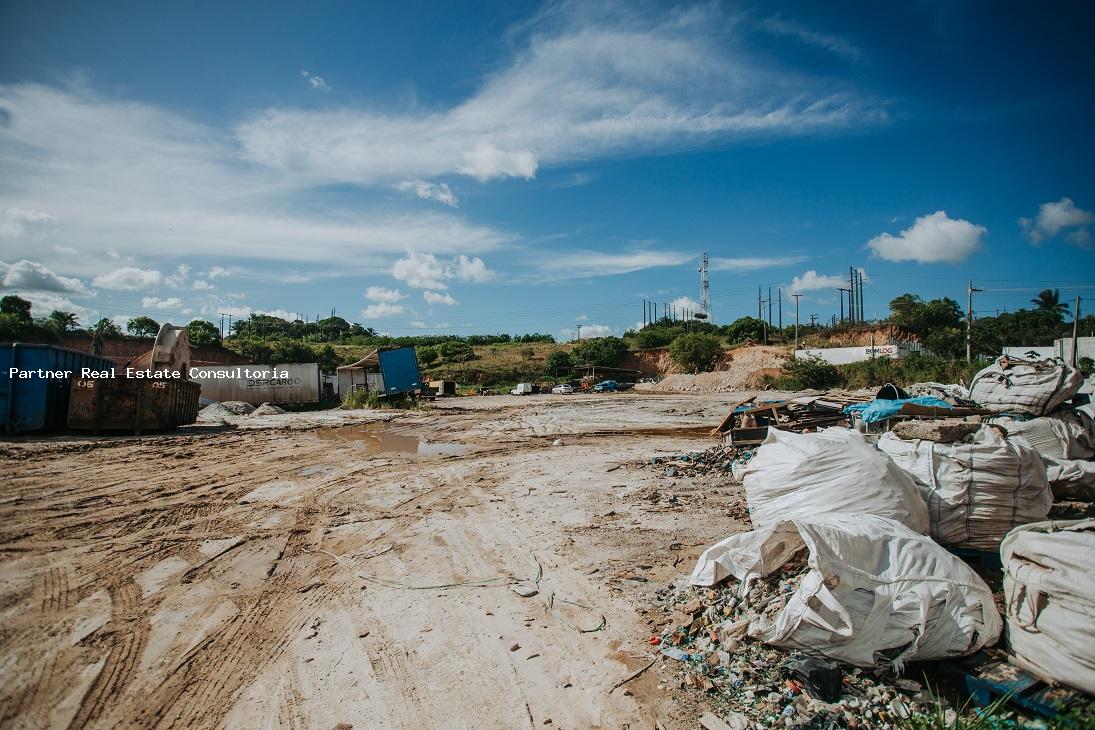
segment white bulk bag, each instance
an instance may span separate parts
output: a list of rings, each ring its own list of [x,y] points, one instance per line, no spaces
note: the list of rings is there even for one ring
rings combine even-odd
[[[1002,627],[989,587],[962,561],[926,537],[891,519],[867,515],[831,514],[809,519],[796,519],[730,537],[703,552],[690,578],[693,585],[711,586],[732,575],[742,582],[741,594],[747,594],[753,579],[777,571],[795,552],[806,547],[810,569],[781,612],[770,620],[754,619],[747,632],[752,637],[775,646],[812,652],[861,667],[889,664],[897,669],[907,661],[938,659],[968,654],[996,642]]]
[[[1095,461],[1090,460],[1095,456],[1095,424],[1087,411],[1083,409],[1059,409],[1046,416],[1025,420],[1003,417],[992,419],[1007,430],[1009,438],[1029,445],[1039,452],[1045,465],[1048,479],[1054,496],[1059,499],[1080,499],[1089,501],[1095,498]]]
[[[1072,686],[1090,694],[1095,694],[1095,566],[1095,518],[1075,521],[1045,522],[1021,526],[1010,532],[1001,545],[1001,554],[1004,568],[1004,587],[1009,641],[1014,655],[1013,661],[1034,674]]]
[[[895,519],[916,531],[926,534],[928,530],[928,514],[924,503],[913,480],[870,444],[862,433],[844,428],[832,428],[816,433],[800,434],[769,428],[767,437],[743,470],[742,476],[752,523],[756,529],[784,520],[835,512],[878,515]]]
[[[1027,360],[1004,355],[998,358],[994,364],[978,372],[970,384],[970,398],[986,409],[996,412],[1021,413],[1036,416],[1044,416],[1075,395],[1083,381],[1083,375],[1059,358],[1049,358],[1042,360]]]
[[[967,440],[953,443],[937,443],[925,440],[904,440],[891,433],[884,434],[878,441],[877,447],[915,479],[927,504],[930,521],[930,534],[941,544],[995,551],[1003,538],[1014,526],[1045,520],[1053,500],[1044,464],[1037,452],[1020,441],[1005,438],[998,428],[986,425]]]

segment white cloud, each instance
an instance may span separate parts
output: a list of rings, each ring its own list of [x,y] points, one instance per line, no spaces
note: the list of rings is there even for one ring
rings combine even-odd
[[[587,314],[583,313],[576,317],[576,320],[580,322],[588,321],[589,318]]]
[[[886,117],[880,106],[843,84],[761,61],[759,56],[742,49],[736,28],[714,4],[644,16],[626,4],[611,6],[569,3],[544,12],[512,37],[518,50],[512,60],[490,76],[471,96],[449,108],[386,111],[363,107],[334,109],[268,109],[239,125],[237,134],[247,160],[318,179],[360,183],[388,179],[426,179],[455,172],[483,180],[502,177],[532,178],[540,165],[556,165],[640,151],[683,148],[707,141],[769,135],[791,135],[872,124]]]
[[[281,309],[276,309],[272,310],[256,310],[255,313],[279,318],[291,322],[301,319],[299,313],[295,312],[291,312]]]
[[[124,332],[128,323],[132,318],[131,316],[127,315],[114,315],[109,318],[111,322],[112,322],[117,326]]]
[[[1067,237],[1070,242],[1083,246],[1090,244],[1091,237],[1087,227],[1095,222],[1095,215],[1091,212],[1077,207],[1071,198],[1063,197],[1060,201],[1041,204],[1037,215],[1034,220],[1027,218],[1019,218],[1019,224],[1031,241],[1037,243],[1056,235],[1064,229],[1075,228]]]
[[[591,277],[622,274],[650,268],[676,266],[686,263],[695,258],[695,254],[676,251],[657,251],[643,250],[615,253],[586,250],[570,250],[545,256],[537,264],[535,278],[539,280],[550,280]]]
[[[223,276],[230,275],[232,272],[228,269],[218,266],[212,266],[209,270],[201,275],[210,280],[213,280]]]
[[[46,233],[54,220],[53,216],[39,210],[11,207],[0,213],[0,236],[13,237],[40,237]]]
[[[0,286],[11,289],[20,288],[41,291],[67,292],[80,293],[85,292],[85,287],[79,279],[61,276],[39,263],[23,259],[11,264],[0,261]]]
[[[418,198],[436,201],[452,207],[458,207],[459,201],[446,183],[434,183],[422,180],[402,181],[396,185],[396,189],[405,192],[413,192]]]
[[[709,260],[709,271],[750,271],[787,266],[792,266],[806,261],[809,257],[800,255],[772,257],[739,257],[735,258],[713,257]]]
[[[182,288],[186,286],[188,281],[190,271],[190,267],[184,264],[177,265],[176,273],[164,277],[165,283],[176,288]]]
[[[156,297],[144,297],[142,300],[142,306],[145,308],[151,308],[165,310],[179,308],[183,301],[177,297],[172,297],[163,299]]]
[[[443,289],[448,287],[443,281],[447,274],[445,265],[434,255],[412,252],[403,258],[396,261],[392,268],[392,276],[414,288]]]
[[[396,261],[392,268],[392,276],[413,288],[441,290],[447,289],[446,280],[456,279],[476,283],[482,283],[492,279],[496,276],[479,257],[471,258],[463,254],[447,262],[440,260],[436,255],[410,252],[403,258]]]
[[[789,287],[792,292],[797,293],[805,291],[809,291],[847,287],[848,283],[848,279],[840,275],[820,275],[814,270],[810,270],[799,276],[795,276]]]
[[[583,324],[580,330],[580,334],[583,339],[611,336],[615,334],[615,330],[609,326],[598,324]]]
[[[403,305],[381,302],[366,306],[361,312],[362,317],[368,320],[372,319],[389,317],[404,314],[406,309]]]
[[[32,317],[45,317],[54,310],[73,312],[86,323],[91,311],[75,303],[61,294],[47,291],[40,291],[21,290],[12,292],[32,303]]]
[[[670,302],[671,309],[675,311],[677,317],[682,318],[686,311],[697,312],[701,312],[703,307],[696,301],[687,296],[682,296]]]
[[[770,33],[794,38],[803,43],[817,47],[843,57],[852,61],[859,61],[861,50],[845,39],[835,35],[814,30],[796,21],[787,20],[777,16],[773,16],[764,20],[761,24],[761,28]]]
[[[401,291],[378,286],[369,286],[364,295],[366,299],[374,302],[395,303],[405,298],[405,295]]]
[[[449,323],[430,323],[420,320],[414,320],[409,323],[411,327],[418,329],[431,329],[439,331],[449,327]]]
[[[321,179],[244,163],[238,143],[228,131],[208,126],[152,105],[86,90],[26,84],[0,86],[0,107],[7,113],[0,129],[0,165],[4,169],[0,211],[23,211],[3,218],[6,232],[26,231],[33,220],[49,223],[51,244],[77,249],[86,256],[71,263],[89,274],[100,272],[100,262],[111,256],[122,262],[154,252],[182,251],[208,259],[229,254],[235,259],[344,265],[349,250],[360,260],[397,255],[406,250],[452,255],[482,253],[513,241],[511,234],[463,220],[448,212],[351,207],[338,196],[319,196],[306,208],[286,204]],[[0,235],[0,259],[23,258],[26,241]],[[203,278],[212,279],[224,267],[213,267]]]
[[[454,261],[451,270],[451,276],[462,281],[478,283],[484,283],[494,279],[497,274],[487,268],[483,260],[477,257],[473,258],[460,254]]]
[[[426,302],[430,304],[440,304],[450,306],[457,304],[457,302],[448,292],[436,292],[427,290],[423,293],[423,297]]]
[[[207,281],[200,279],[196,279],[193,283],[191,288],[198,291],[207,290],[211,290],[215,289],[215,286]]]
[[[329,91],[330,88],[323,78],[307,70],[301,70],[300,75],[305,78],[311,88],[320,91]]]
[[[93,280],[93,286],[111,290],[126,291],[134,291],[160,284],[163,278],[161,271],[141,269],[134,267],[124,267],[116,270],[97,275]]]
[[[986,228],[963,219],[950,219],[944,211],[938,211],[932,214],[918,217],[912,226],[903,230],[897,237],[885,232],[869,240],[867,245],[877,256],[890,261],[915,261],[921,263],[961,263],[982,247],[982,238],[987,232]]]

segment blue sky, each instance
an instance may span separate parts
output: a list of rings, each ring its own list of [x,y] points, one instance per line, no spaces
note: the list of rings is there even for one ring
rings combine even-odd
[[[1059,287],[1064,298],[1095,296],[1095,163],[1092,12],[1086,3],[823,3],[587,3],[242,3],[38,2],[0,4],[0,289],[29,297],[42,316],[55,307],[76,311],[84,322],[147,313],[163,322],[264,312],[312,318],[331,312],[393,334],[544,331],[564,338],[581,322],[584,334],[621,333],[641,319],[643,298],[695,307],[699,252],[711,255],[712,316],[718,323],[756,312],[757,286],[802,293],[802,320],[838,311],[837,281],[852,265],[865,271],[867,316],[884,316],[889,299],[905,291],[964,300],[967,279],[988,291],[975,295],[977,313],[1019,308],[1043,287]]]

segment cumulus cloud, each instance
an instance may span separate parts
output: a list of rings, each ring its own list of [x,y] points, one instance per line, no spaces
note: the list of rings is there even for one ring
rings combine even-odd
[[[329,91],[330,88],[323,78],[307,70],[301,70],[300,74],[307,82],[312,89],[320,91]]]
[[[392,267],[392,276],[413,288],[443,290],[448,288],[446,281],[454,279],[468,282],[481,283],[491,280],[496,276],[479,257],[471,258],[463,254],[448,261],[444,261],[432,254],[425,254],[417,252],[412,252],[395,262]]]
[[[1072,243],[1083,246],[1091,245],[1091,235],[1086,227],[1095,222],[1095,215],[1091,212],[1077,207],[1071,198],[1065,197],[1056,202],[1048,202],[1040,205],[1038,214],[1034,219],[1020,218],[1018,222],[1020,226],[1031,241],[1037,243],[1055,236],[1065,229],[1073,229],[1067,238]]]
[[[44,291],[82,293],[86,289],[79,279],[61,276],[39,263],[23,259],[11,264],[0,261],[0,285],[8,289],[23,288],[33,290]]]
[[[580,334],[583,339],[611,336],[615,334],[615,331],[612,327],[600,324],[583,324],[580,330]]]
[[[179,264],[174,273],[164,277],[165,283],[176,288],[182,288],[187,286],[190,272],[190,266],[183,264]]]
[[[796,293],[800,292],[827,289],[833,289],[848,286],[848,279],[840,275],[820,275],[814,270],[810,270],[799,276],[794,277],[789,288]]]
[[[405,192],[412,192],[421,199],[433,200],[452,207],[458,207],[458,201],[455,195],[446,183],[434,183],[422,180],[402,181],[395,186],[398,190]]]
[[[986,228],[963,219],[951,219],[943,210],[916,218],[914,224],[896,236],[884,232],[868,241],[867,245],[878,257],[891,261],[915,261],[921,263],[961,263],[982,247],[982,239],[987,232]]]
[[[448,292],[436,292],[427,290],[423,293],[423,297],[426,302],[430,304],[439,304],[449,306],[457,305],[457,301]]]
[[[687,296],[682,296],[670,302],[671,310],[675,310],[677,317],[683,317],[686,311],[695,312],[701,312],[703,307],[696,301]]]
[[[405,313],[405,306],[398,304],[393,304],[385,302],[380,302],[366,306],[361,312],[362,317],[367,320],[395,316],[400,315]]]
[[[27,290],[18,290],[13,293],[32,303],[32,316],[44,317],[54,310],[73,312],[86,323],[90,314],[90,310],[77,304],[60,293],[39,290],[35,291]]]
[[[200,279],[196,279],[193,283],[191,288],[195,290],[203,291],[204,290],[214,290],[216,286],[207,281]]]
[[[149,308],[165,310],[179,308],[183,301],[177,297],[164,298],[152,297],[144,297],[142,300],[142,305],[145,309]]]
[[[369,286],[364,294],[365,298],[373,302],[379,302],[392,304],[404,299],[406,295],[404,295],[401,291],[378,286]]]
[[[787,266],[792,266],[808,260],[808,256],[798,255],[792,256],[770,257],[738,257],[734,258],[718,257],[712,257],[709,261],[709,271],[750,271]]]
[[[47,231],[54,218],[44,211],[11,207],[0,213],[0,236],[17,238],[22,237],[39,237]]]
[[[122,291],[134,291],[160,284],[163,279],[161,272],[157,270],[149,270],[132,267],[123,267],[118,269],[95,276],[93,280],[93,285],[99,288]]]

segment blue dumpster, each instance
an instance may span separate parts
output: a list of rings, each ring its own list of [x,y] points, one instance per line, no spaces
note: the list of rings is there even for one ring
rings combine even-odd
[[[7,434],[15,434],[52,428],[65,428],[69,402],[70,384],[73,377],[80,378],[82,367],[98,371],[109,370],[114,367],[114,361],[86,353],[50,345],[13,343],[0,345],[0,430]],[[69,375],[55,378],[34,376],[27,378],[11,377],[11,368],[27,371],[69,372]]]
[[[414,347],[401,347],[396,349],[380,350],[378,354],[380,369],[383,376],[384,392],[387,396],[413,392],[423,389],[423,385]]]

